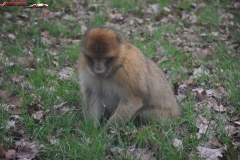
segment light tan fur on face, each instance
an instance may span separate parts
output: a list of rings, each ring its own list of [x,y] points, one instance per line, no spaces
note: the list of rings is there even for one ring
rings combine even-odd
[[[176,118],[181,116],[181,108],[178,104],[172,90],[171,86],[166,79],[164,74],[159,67],[142,54],[138,48],[122,39],[114,30],[106,28],[92,28],[85,35],[83,42],[82,50],[79,56],[78,65],[81,90],[83,97],[84,107],[83,107],[85,114],[89,117],[94,119],[95,125],[97,125],[102,116],[104,110],[103,105],[107,107],[112,114],[111,118],[107,121],[107,126],[113,126],[120,125],[128,121],[136,115],[143,120],[147,121],[151,119],[160,120],[171,118]],[[92,59],[108,59],[109,57],[113,58],[106,65],[107,70],[103,76],[99,76],[92,72]]]

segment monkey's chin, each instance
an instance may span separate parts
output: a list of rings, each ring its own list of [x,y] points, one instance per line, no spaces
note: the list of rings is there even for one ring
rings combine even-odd
[[[105,78],[106,77],[106,73],[95,73],[94,71],[94,75],[100,78]]]

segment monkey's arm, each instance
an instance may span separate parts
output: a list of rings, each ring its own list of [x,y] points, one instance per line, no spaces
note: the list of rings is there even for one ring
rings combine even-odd
[[[100,120],[102,115],[103,109],[101,102],[101,100],[99,96],[93,93],[92,93],[88,95],[83,95],[83,104],[84,102],[83,109],[84,115],[85,115],[87,119],[92,119],[94,122],[94,126],[97,127],[98,127],[99,123]]]
[[[120,126],[125,123],[129,121],[137,112],[141,107],[142,107],[143,103],[141,99],[137,97],[132,97],[134,98],[129,98],[126,100],[121,100],[116,110],[109,120],[108,120],[106,128],[107,126],[107,128],[111,127]]]

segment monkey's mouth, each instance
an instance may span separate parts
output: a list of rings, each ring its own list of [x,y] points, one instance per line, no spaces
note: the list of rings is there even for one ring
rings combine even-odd
[[[106,72],[108,73],[105,72],[103,73],[94,73],[96,77],[103,78],[108,78],[112,76],[111,72]]]
[[[111,74],[111,69],[103,72],[97,72],[93,70],[92,71],[95,75],[96,76],[100,78],[106,78],[110,76]]]
[[[94,74],[98,77],[105,77],[105,73],[96,73]]]

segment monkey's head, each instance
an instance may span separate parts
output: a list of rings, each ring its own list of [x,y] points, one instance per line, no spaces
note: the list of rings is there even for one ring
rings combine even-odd
[[[120,37],[114,30],[106,28],[94,28],[89,30],[85,33],[85,35],[83,41],[82,53],[84,56],[84,62],[89,69],[90,72],[99,77],[108,77],[112,75],[120,66],[121,62],[121,48],[122,40]]]

